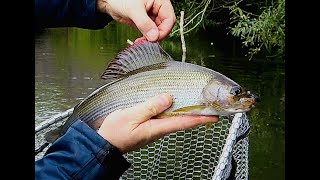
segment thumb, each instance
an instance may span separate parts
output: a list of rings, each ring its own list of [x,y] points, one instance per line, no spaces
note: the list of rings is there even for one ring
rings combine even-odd
[[[137,105],[130,108],[128,108],[126,112],[127,116],[135,118],[134,119],[134,123],[139,123],[139,124],[144,122],[164,111],[170,107],[172,103],[172,97],[168,94],[164,93],[157,96],[153,97],[142,103],[137,104]]]
[[[158,40],[159,36],[159,32],[158,28],[153,20],[148,16],[146,11],[144,7],[139,7],[139,9],[136,9],[133,14],[132,12],[131,19],[143,35],[150,41],[154,41]]]

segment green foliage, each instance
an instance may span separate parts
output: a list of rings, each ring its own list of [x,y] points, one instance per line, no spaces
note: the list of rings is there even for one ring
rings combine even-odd
[[[232,23],[237,25],[231,28],[231,34],[236,37],[240,37],[244,46],[249,47],[249,51],[250,59],[256,54],[263,48],[268,52],[266,53],[276,56],[283,56],[285,48],[285,4],[284,0],[278,0],[278,2],[268,7],[266,7],[260,15],[255,15],[240,8],[237,3],[230,7],[231,13],[230,11]]]
[[[185,35],[191,32],[197,32],[201,28],[218,26],[223,24],[230,26],[225,30],[230,32],[235,37],[240,38],[244,46],[249,48],[248,54],[251,60],[252,57],[260,52],[264,52],[267,56],[280,57],[284,55],[285,47],[285,1],[283,0],[270,1],[238,0],[225,1],[223,0],[184,0],[180,1],[173,1],[173,5],[177,16],[177,22],[170,34],[171,37],[179,37],[180,35],[179,29],[180,17],[180,12],[185,11],[183,31]],[[230,25],[224,24],[228,22],[231,21]]]
[[[241,1],[239,0],[226,1],[220,0],[186,0],[182,1],[174,2],[173,4],[176,14],[177,18],[177,22],[173,28],[173,29],[170,35],[173,36],[180,36],[179,30],[180,26],[179,27],[180,19],[180,12],[183,11],[185,12],[185,15],[183,19],[184,23],[184,34],[187,34],[191,32],[197,32],[200,28],[204,28],[207,26],[214,26],[218,25],[222,23],[222,19],[218,17],[218,16],[213,19],[211,16],[212,14],[216,14],[227,7],[236,2]]]

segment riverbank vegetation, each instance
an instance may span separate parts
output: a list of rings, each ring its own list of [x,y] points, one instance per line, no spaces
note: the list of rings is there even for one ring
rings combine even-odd
[[[242,43],[242,45],[248,49],[247,55],[250,59],[259,53],[267,57],[280,57],[284,56],[285,48],[285,0],[267,0],[263,1],[245,0],[235,0],[231,1],[217,0],[185,0],[183,1],[173,1],[173,5],[177,14],[176,13],[178,23],[180,19],[180,11],[184,11],[184,34],[186,37],[189,33],[196,32],[202,28],[203,29],[215,27],[223,27],[225,33],[239,39]],[[170,35],[173,36],[180,36],[179,25],[177,22]]]

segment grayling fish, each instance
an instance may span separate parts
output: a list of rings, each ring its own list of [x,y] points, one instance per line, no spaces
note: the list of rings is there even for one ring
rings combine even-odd
[[[219,73],[208,68],[193,64],[175,61],[162,49],[158,43],[150,42],[143,40],[133,44],[119,53],[109,65],[101,77],[102,79],[113,80],[109,83],[104,85],[92,93],[75,107],[73,113],[62,127],[50,132],[46,135],[47,142],[53,142],[63,134],[77,119],[81,119],[94,129],[98,129],[107,115],[116,110],[133,106],[161,93],[169,93],[173,98],[173,103],[171,107],[154,118],[158,118],[181,115],[228,115],[240,112],[245,112],[253,108],[256,102],[256,96],[245,90],[238,84],[229,78]]]

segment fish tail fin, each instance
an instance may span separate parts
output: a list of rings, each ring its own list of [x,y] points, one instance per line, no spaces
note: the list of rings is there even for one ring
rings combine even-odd
[[[62,126],[61,126],[57,127],[57,128],[50,131],[46,133],[44,137],[47,142],[51,143],[55,142],[58,138],[62,136]]]

